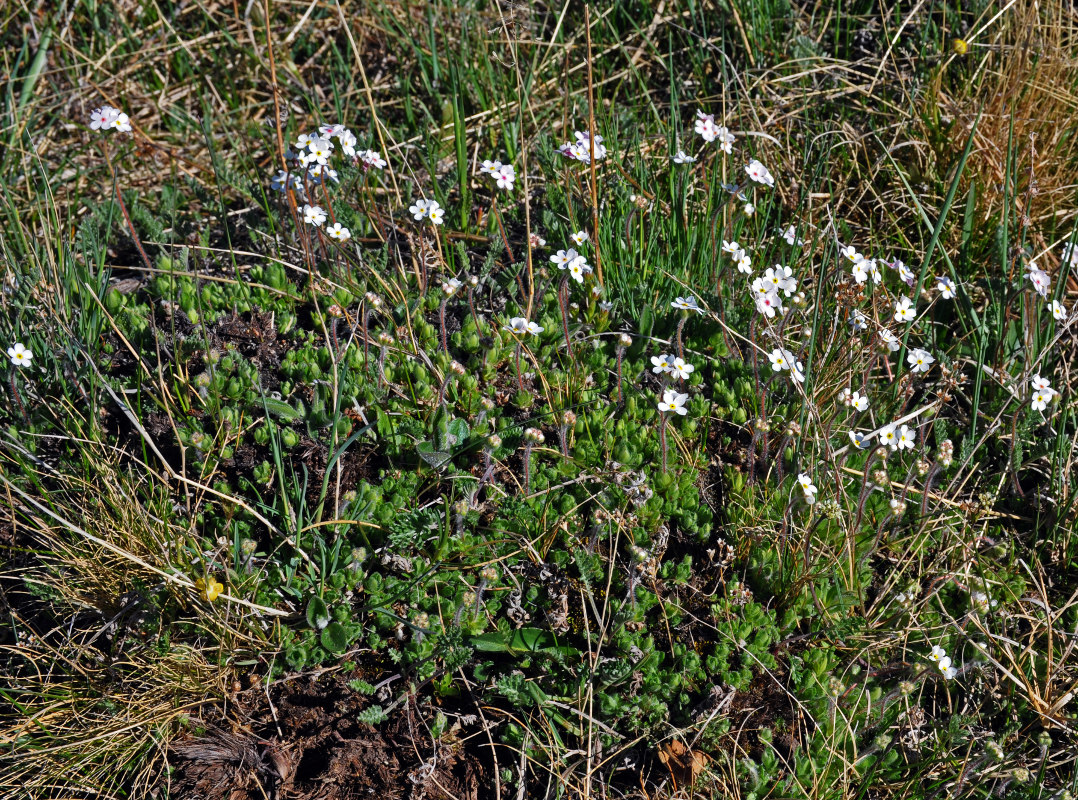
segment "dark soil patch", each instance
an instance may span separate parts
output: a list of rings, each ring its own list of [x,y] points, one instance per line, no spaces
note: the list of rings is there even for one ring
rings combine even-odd
[[[736,692],[729,705],[730,730],[720,744],[720,748],[757,760],[763,755],[764,751],[773,747],[786,760],[809,739],[815,724],[784,685],[787,676],[777,671],[760,671],[745,690]],[[769,744],[760,738],[759,731],[769,729],[774,737]]]
[[[429,729],[435,712],[418,701],[405,704],[377,727],[358,721],[356,716],[371,704],[371,699],[352,690],[341,677],[325,675],[304,680],[277,682],[267,694],[260,686],[238,693],[226,712],[218,712],[204,731],[182,735],[171,747],[168,759],[172,771],[170,797],[204,800],[252,800],[298,798],[304,800],[346,800],[350,798],[376,798],[380,800],[458,798],[462,800],[477,800],[490,794],[490,764],[465,744],[459,725],[435,740]]]

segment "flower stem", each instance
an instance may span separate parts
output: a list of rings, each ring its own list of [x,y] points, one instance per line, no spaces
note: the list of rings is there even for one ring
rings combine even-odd
[[[568,355],[572,358],[572,351],[569,332],[568,319],[568,276],[565,276],[562,280],[558,293],[558,298],[560,307],[562,314],[563,329]]]
[[[445,316],[448,299],[448,294],[442,298],[439,309],[439,318],[442,348],[444,353],[448,354],[447,336]]]
[[[29,426],[29,420],[27,412],[16,386],[14,368],[10,372],[10,388],[22,415],[25,424]]]

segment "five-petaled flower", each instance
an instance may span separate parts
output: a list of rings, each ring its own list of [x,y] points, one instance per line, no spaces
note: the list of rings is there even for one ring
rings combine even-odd
[[[130,132],[132,128],[127,114],[112,106],[106,105],[93,111],[91,115],[90,127],[94,130],[105,130],[114,129],[121,132]]]
[[[321,207],[316,205],[304,204],[304,221],[309,224],[319,227],[326,221],[327,215]]]
[[[8,348],[7,353],[13,365],[20,368],[28,366],[33,358],[33,354],[31,350],[27,348],[20,341]]]
[[[903,296],[895,303],[895,320],[899,322],[909,322],[915,319],[916,315],[916,309],[911,298]]]
[[[797,480],[802,490],[806,502],[810,505],[815,503],[818,490],[811,480],[810,476],[805,473],[799,473]]]
[[[328,236],[343,243],[352,237],[348,228],[344,227],[338,222],[326,228],[326,232]]]
[[[678,357],[674,359],[669,368],[669,373],[677,379],[686,380],[695,369],[693,365],[686,362],[683,358]]]
[[[653,373],[660,374],[664,374],[670,372],[674,359],[671,355],[665,354],[651,357],[652,369]]]
[[[679,164],[693,163],[696,159],[694,156],[686,154],[683,150],[678,150],[676,154],[672,158],[672,162]]]
[[[543,327],[522,317],[515,317],[510,319],[508,325],[503,326],[504,329],[518,335],[532,334],[536,336],[544,330]]]
[[[940,293],[941,297],[945,299],[953,299],[956,294],[956,286],[953,280],[946,276],[939,276],[937,279],[937,289]]]
[[[774,178],[765,166],[756,159],[752,159],[745,167],[746,173],[751,180],[769,186],[774,186],[775,181]]]
[[[1067,317],[1067,309],[1059,300],[1052,300],[1051,305],[1051,311],[1054,319],[1060,322],[1065,321]]]
[[[913,348],[907,355],[907,359],[912,372],[917,373],[923,373],[928,371],[936,359],[927,351],[920,348]]]
[[[687,409],[684,405],[689,395],[685,393],[677,393],[676,391],[667,389],[663,393],[662,399],[658,402],[657,407],[660,412],[674,412],[680,415],[687,415]]]
[[[704,311],[699,305],[695,297],[691,295],[686,297],[678,297],[670,303],[674,308],[687,311],[695,311],[703,315]]]
[[[795,357],[789,350],[782,348],[776,348],[768,355],[773,371],[791,370],[794,365]]]

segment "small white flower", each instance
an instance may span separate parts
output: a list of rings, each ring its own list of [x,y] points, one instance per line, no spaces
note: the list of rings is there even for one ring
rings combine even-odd
[[[319,227],[326,221],[327,215],[320,206],[314,205],[304,204],[304,221],[309,224]]]
[[[1064,263],[1068,263],[1072,267],[1078,267],[1078,246],[1069,242],[1064,245],[1062,252],[1062,259]]]
[[[936,359],[928,351],[918,348],[913,348],[907,355],[907,360],[911,370],[915,373],[923,373],[928,371]]]
[[[748,254],[744,251],[740,251],[740,255],[735,257],[735,261],[738,271],[744,274],[748,275],[752,274],[751,260]]]
[[[735,138],[725,126],[718,126],[715,130],[716,138],[718,139],[720,149],[727,154],[731,154]]]
[[[804,367],[802,361],[796,361],[791,372],[791,376],[795,382],[804,383],[805,379]]]
[[[690,295],[686,297],[678,297],[670,303],[675,309],[690,311],[694,311],[700,314],[704,314],[704,310],[699,306],[695,296]]]
[[[327,124],[319,126],[318,132],[322,137],[329,138],[336,136],[343,132],[347,132],[347,129],[341,124]]]
[[[1031,377],[1031,387],[1035,390],[1047,390],[1052,391],[1050,382],[1038,374]]]
[[[656,374],[662,374],[670,372],[673,362],[673,357],[667,354],[661,354],[660,356],[651,356],[651,363],[653,364],[652,371]]]
[[[499,169],[493,172],[492,176],[495,180],[497,187],[508,191],[513,188],[513,184],[516,178],[515,169],[512,165],[502,165]]]
[[[375,168],[381,170],[385,168],[388,162],[377,152],[369,149],[359,155],[359,161],[367,168]]]
[[[897,443],[897,450],[907,449],[912,450],[916,444],[914,431],[910,429],[907,425],[903,424],[899,432]]]
[[[855,263],[862,260],[863,257],[852,244],[841,248],[839,253],[844,257]]]
[[[665,390],[662,399],[658,402],[657,407],[660,412],[674,412],[680,415],[687,415],[687,409],[684,405],[688,397],[686,393],[678,393],[672,390]]]
[[[783,348],[776,348],[768,355],[773,371],[791,370],[795,359],[793,355],[790,351]]]
[[[879,438],[880,442],[889,446],[890,446],[892,450],[898,450],[898,437],[895,426],[894,424],[890,424],[881,429],[879,433]]]
[[[777,312],[782,311],[783,307],[780,296],[775,292],[768,291],[761,294],[755,294],[755,304],[758,311],[769,318],[774,318]]]
[[[510,319],[509,324],[502,327],[506,330],[518,335],[523,335],[528,334],[537,335],[544,330],[544,328],[522,317],[515,317]]]
[[[430,201],[432,205],[428,210],[428,217],[433,224],[438,225],[443,225],[445,210],[438,205],[436,201]]]
[[[673,361],[669,369],[669,373],[677,379],[686,380],[695,369],[693,365],[688,363],[680,357],[676,357]]]
[[[496,172],[500,170],[502,166],[501,162],[496,160],[492,161],[490,160],[484,160],[480,168],[480,173],[493,176]]]
[[[853,263],[852,268],[852,273],[854,278],[859,285],[863,285],[869,278],[868,261],[862,258]]]
[[[672,158],[672,162],[679,164],[693,163],[696,159],[695,157],[687,154],[682,150],[678,150],[676,154]]]
[[[27,366],[31,363],[33,356],[32,351],[27,348],[20,341],[8,348],[7,353],[13,365],[22,368]]]
[[[900,260],[894,262],[899,273],[900,280],[910,286],[912,286],[915,280],[915,277],[912,271]]]
[[[329,237],[343,243],[352,237],[348,228],[344,227],[338,222],[337,222],[326,228],[326,232]]]
[[[1047,405],[1054,399],[1054,393],[1049,390],[1040,390],[1034,392],[1032,396],[1032,409],[1039,411],[1043,411],[1047,409]]]
[[[928,657],[931,661],[938,662],[947,657],[946,652],[943,648],[937,645],[932,647],[932,649]]]
[[[431,208],[435,208],[439,206],[438,202],[433,200],[420,199],[413,205],[409,207],[409,212],[413,214],[414,220],[419,221],[429,217]]]
[[[895,321],[900,322],[909,322],[915,319],[916,315],[916,309],[912,300],[908,297],[903,296],[895,303]]]
[[[856,331],[862,331],[867,330],[869,322],[868,317],[862,312],[860,310],[854,309],[850,318],[850,324],[854,329]]]
[[[862,412],[868,409],[869,403],[867,396],[861,395],[858,391],[854,391],[850,396],[849,404],[857,411]]]
[[[788,244],[792,246],[798,246],[803,244],[803,240],[797,237],[795,226],[791,225],[785,229],[782,235]]]
[[[1035,291],[1042,297],[1046,299],[1051,285],[1051,280],[1048,273],[1036,268],[1029,270],[1028,276],[1033,284]]]
[[[463,285],[461,281],[454,277],[453,277],[442,283],[443,292],[448,296],[451,296],[457,292]]]
[[[590,272],[590,268],[581,256],[571,262],[568,266],[569,275],[578,283],[583,283],[585,272]]]
[[[571,248],[567,250],[559,250],[556,254],[549,256],[549,261],[557,265],[560,270],[567,269],[570,264],[582,257],[575,249]]]
[[[744,204],[743,210],[746,216],[750,217],[754,215],[755,211],[755,207],[750,201]]]
[[[752,181],[766,185],[770,187],[774,186],[775,181],[774,178],[764,165],[756,159],[752,159],[745,168],[745,172]]]
[[[309,154],[314,163],[322,165],[326,164],[333,148],[332,143],[327,139],[319,137],[309,141],[307,148]]]
[[[743,251],[741,247],[737,241],[729,241],[723,240],[722,249],[725,252],[732,255],[736,258],[737,254]]]
[[[953,299],[956,294],[956,286],[952,279],[946,276],[939,276],[937,279],[937,289],[943,299]]]
[[[878,334],[880,338],[891,352],[899,350],[901,346],[899,338],[892,332],[888,329],[884,328],[879,331]]]
[[[1051,305],[1051,311],[1054,319],[1060,322],[1065,321],[1067,317],[1067,310],[1065,306],[1057,300],[1052,300]]]
[[[127,114],[114,107],[106,105],[93,111],[91,115],[90,127],[94,130],[105,130],[114,129],[121,132],[130,132],[132,128]]]
[[[570,237],[578,247],[589,241],[590,237],[586,230],[581,230],[571,234]]]
[[[713,115],[710,115],[698,110],[697,117],[694,128],[695,132],[703,137],[708,142],[714,141],[718,135],[718,128],[715,124]]]
[[[946,680],[950,680],[956,677],[958,672],[957,668],[953,666],[948,666],[941,670]]]
[[[356,156],[355,146],[357,143],[357,139],[351,131],[341,126],[336,126],[338,129],[335,134],[344,155],[351,158]]]
[[[802,489],[805,500],[810,505],[815,503],[818,490],[808,475],[804,473],[799,473],[797,480]]]

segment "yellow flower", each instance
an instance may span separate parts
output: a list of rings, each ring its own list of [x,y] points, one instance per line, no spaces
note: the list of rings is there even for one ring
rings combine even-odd
[[[195,583],[195,587],[199,590],[200,596],[203,600],[210,602],[214,601],[224,590],[224,585],[214,579],[199,578]]]
[[[968,43],[960,38],[954,38],[952,41],[952,48],[954,53],[960,55],[965,55],[968,51]]]

